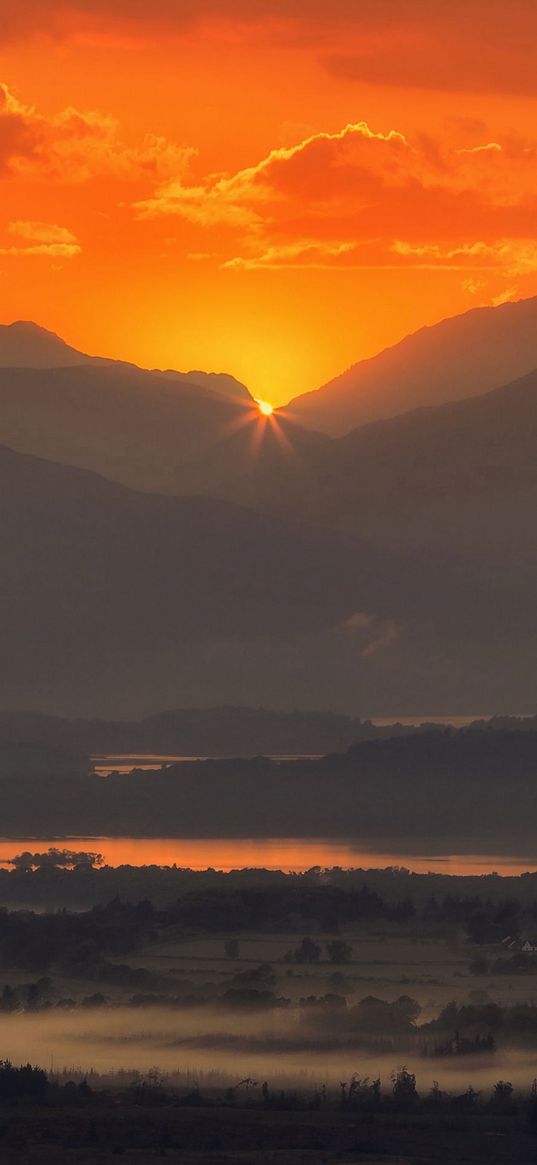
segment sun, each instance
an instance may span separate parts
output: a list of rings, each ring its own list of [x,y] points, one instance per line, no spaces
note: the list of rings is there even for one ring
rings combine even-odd
[[[263,416],[270,417],[273,413],[273,406],[269,403],[265,401],[261,400],[256,400],[259,410]]]

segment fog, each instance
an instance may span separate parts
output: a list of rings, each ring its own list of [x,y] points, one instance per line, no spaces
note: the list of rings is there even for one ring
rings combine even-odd
[[[355,1047],[336,1047],[333,1043],[312,1035],[294,1012],[240,1015],[210,1008],[182,1010],[116,1007],[84,1012],[53,1009],[37,1015],[26,1013],[0,1017],[0,1039],[3,1057],[17,1064],[29,1061],[55,1072],[93,1073],[145,1073],[157,1067],[181,1086],[235,1084],[247,1078],[277,1086],[312,1087],[325,1083],[336,1088],[355,1073],[362,1077],[380,1077],[384,1088],[390,1090],[390,1073],[403,1063],[416,1074],[418,1090],[427,1091],[435,1079],[446,1091],[462,1092],[470,1085],[477,1090],[489,1090],[498,1079],[509,1079],[517,1089],[528,1092],[537,1073],[537,1052],[502,1050],[493,1055],[429,1058],[399,1050],[377,1055]]]

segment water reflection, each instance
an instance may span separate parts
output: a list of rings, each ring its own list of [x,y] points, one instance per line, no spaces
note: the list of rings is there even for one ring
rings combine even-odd
[[[8,864],[11,857],[24,851],[43,852],[52,847],[101,853],[107,865],[117,867],[124,864],[133,866],[154,865],[187,867],[196,870],[211,868],[224,871],[243,868],[260,868],[300,873],[317,866],[374,869],[401,867],[417,872],[432,872],[456,875],[483,875],[495,872],[504,875],[516,875],[537,869],[536,856],[519,856],[466,853],[429,854],[397,852],[387,849],[369,850],[364,843],[353,839],[291,838],[183,838],[81,837],[77,838],[23,839],[0,839],[0,863]]]

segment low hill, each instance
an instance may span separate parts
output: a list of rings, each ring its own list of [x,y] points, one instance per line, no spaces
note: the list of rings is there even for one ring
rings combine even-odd
[[[92,776],[74,781],[61,773],[47,784],[47,798],[42,798],[43,779],[0,780],[5,836],[51,837],[61,828],[63,836],[226,837],[333,837],[356,839],[357,855],[362,865],[364,849],[375,847],[385,852],[434,852],[531,854],[537,819],[537,805],[534,794],[537,759],[536,733],[434,731],[407,737],[359,743],[346,752],[317,759],[276,761],[263,757],[185,762],[162,771],[113,774],[105,780]]]
[[[141,756],[145,754],[193,757],[197,756],[318,755],[342,750],[357,742],[410,734],[430,729],[431,725],[410,726],[396,723],[378,726],[369,721],[341,714],[320,711],[288,712],[252,707],[223,706],[202,708],[183,708],[157,713],[136,721],[117,721],[89,719],[70,719],[27,711],[0,711],[0,741],[21,742],[51,749],[78,750],[86,755]],[[522,720],[515,723],[518,730],[534,722]]]

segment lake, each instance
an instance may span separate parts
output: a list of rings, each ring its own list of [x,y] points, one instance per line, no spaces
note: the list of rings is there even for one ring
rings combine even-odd
[[[164,767],[175,764],[209,760],[215,760],[230,759],[219,755],[182,755],[160,754],[120,754],[92,755],[91,760],[95,775],[106,777],[115,772],[122,773],[131,772],[135,769],[142,771],[157,771]],[[278,761],[305,759],[313,760],[320,759],[320,754],[272,754],[270,759]]]
[[[79,837],[75,838],[21,839],[0,839],[0,864],[9,865],[9,859],[24,851],[43,852],[53,847],[102,853],[106,864],[115,867],[122,865],[142,866],[147,865],[177,866],[199,870],[211,867],[224,871],[243,868],[261,868],[301,873],[315,866],[374,869],[398,866],[417,872],[431,872],[459,875],[482,875],[494,872],[505,875],[514,875],[537,870],[537,857],[533,855],[518,856],[471,853],[417,853],[368,848],[363,842],[351,839],[299,838],[186,838]]]
[[[96,754],[91,757],[92,765],[95,773],[100,776],[108,776],[113,772],[127,773],[136,768],[143,771],[157,771],[163,766],[194,761],[228,759],[220,755],[190,755],[135,753]],[[410,727],[429,722],[438,726],[464,728],[479,719],[490,717],[469,716],[440,716],[433,717],[399,717],[396,722],[393,718],[375,718],[371,721],[378,727],[389,727],[395,723]],[[271,754],[271,759],[279,760],[320,759],[320,754],[302,754]]]

